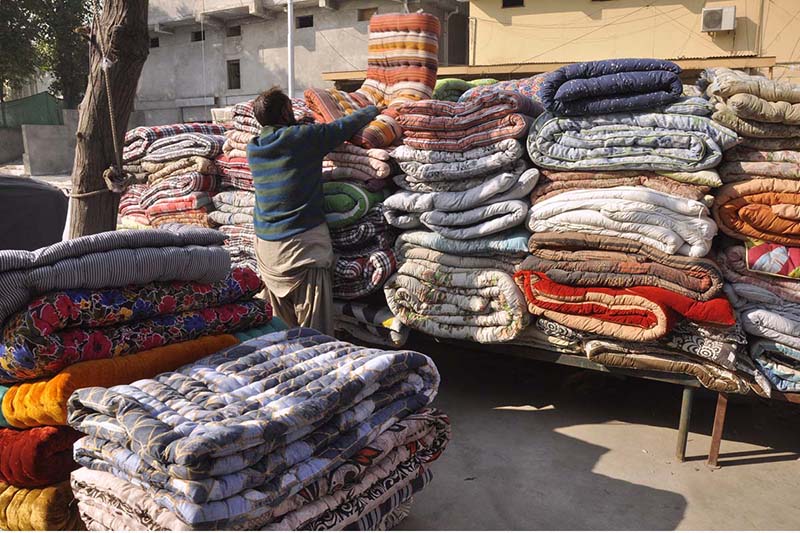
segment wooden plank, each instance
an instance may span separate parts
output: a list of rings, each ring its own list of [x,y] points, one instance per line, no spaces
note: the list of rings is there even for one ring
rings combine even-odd
[[[486,65],[472,65],[444,66],[438,68],[438,77],[480,78],[484,77],[507,78],[520,78],[557,69],[572,63],[570,62],[562,62],[560,63],[517,63]],[[776,63],[776,58],[772,56],[764,56],[760,57],[729,57],[686,59],[672,59],[684,70],[701,70],[711,66],[717,66],[737,69],[754,68],[772,68]],[[366,71],[346,71],[326,72],[322,73],[323,80],[335,82],[364,80],[366,76]]]

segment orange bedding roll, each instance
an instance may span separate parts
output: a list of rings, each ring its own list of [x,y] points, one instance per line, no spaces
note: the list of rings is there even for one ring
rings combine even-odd
[[[106,387],[129,383],[141,379],[151,378],[158,374],[172,370],[240,342],[232,335],[205,336],[195,340],[165,346],[117,358],[81,362],[66,368],[50,379],[15,385],[9,388],[2,400],[2,414],[12,427],[24,428],[48,425],[66,425],[67,413],[67,400],[76,389],[95,386]]]

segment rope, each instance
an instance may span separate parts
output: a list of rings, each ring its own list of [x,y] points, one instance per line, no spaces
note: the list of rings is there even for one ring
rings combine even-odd
[[[93,191],[81,193],[70,193],[66,195],[70,198],[82,198],[94,196],[107,193],[112,193],[112,191],[106,188],[107,189],[100,189]]]

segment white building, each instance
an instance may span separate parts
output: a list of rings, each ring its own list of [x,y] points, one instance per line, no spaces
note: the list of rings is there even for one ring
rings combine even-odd
[[[139,84],[136,103],[136,122],[147,125],[210,119],[210,109],[246,100],[273,85],[287,86],[287,27],[286,0],[149,0],[149,19],[151,47]],[[401,12],[404,3],[393,0],[294,0],[295,96],[299,96],[306,87],[329,87],[319,76],[326,71],[366,69],[367,60],[368,20],[375,13]],[[468,30],[467,4],[456,0],[408,0],[409,11],[423,10],[440,17],[443,29],[440,51],[440,64],[462,64],[466,62]]]

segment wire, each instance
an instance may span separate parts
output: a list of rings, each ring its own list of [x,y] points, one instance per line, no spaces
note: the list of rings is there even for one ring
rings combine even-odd
[[[206,68],[205,45],[206,38],[204,24],[205,17],[201,13],[200,20],[201,36],[202,38],[201,47],[203,79],[203,84],[202,88],[204,105],[204,111],[206,115],[209,113],[209,109],[206,103],[207,91],[207,73]],[[202,5],[203,13],[206,13],[205,0],[203,0]]]
[[[352,62],[351,62],[337,50],[327,38],[322,31],[317,32],[326,42],[331,49],[343,60],[347,63],[355,70],[364,70],[354,65]]]
[[[770,5],[774,5],[779,8],[786,13],[792,15],[791,17],[784,27],[777,33],[773,39],[765,48],[770,48],[778,39],[785,30],[791,26],[794,19],[800,15],[800,10],[793,14],[790,12],[779,6],[772,1],[770,1]],[[765,24],[766,27],[766,21]]]

